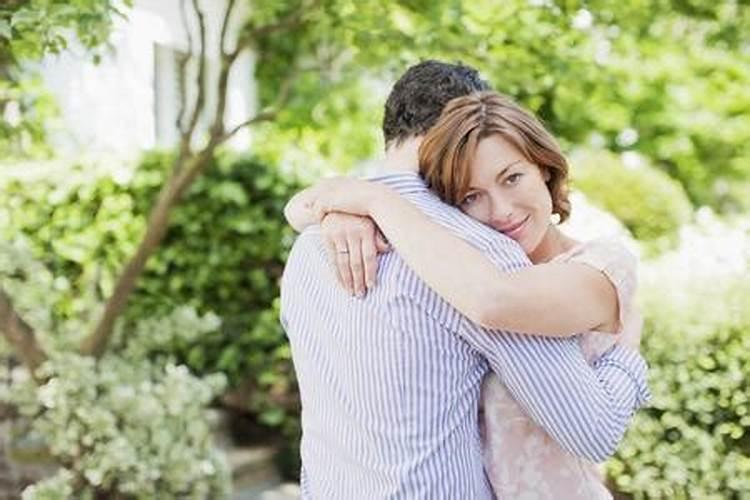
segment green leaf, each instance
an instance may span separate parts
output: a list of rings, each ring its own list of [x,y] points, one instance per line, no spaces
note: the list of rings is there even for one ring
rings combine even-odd
[[[7,39],[11,39],[12,35],[11,25],[6,20],[2,19],[0,19],[0,37],[6,38]]]

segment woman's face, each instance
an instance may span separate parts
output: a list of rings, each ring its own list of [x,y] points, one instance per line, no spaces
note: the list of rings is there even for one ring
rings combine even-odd
[[[458,207],[468,215],[490,226],[517,241],[527,254],[531,255],[541,242],[549,227],[552,210],[552,202],[543,172],[537,165],[530,163],[518,149],[499,134],[494,134],[480,141],[471,168],[471,178],[468,192],[459,203]]]

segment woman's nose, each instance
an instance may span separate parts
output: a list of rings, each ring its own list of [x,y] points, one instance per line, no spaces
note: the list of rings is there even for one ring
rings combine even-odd
[[[512,219],[513,211],[512,205],[507,201],[500,199],[493,199],[490,205],[491,207],[490,218],[494,223],[507,224]]]

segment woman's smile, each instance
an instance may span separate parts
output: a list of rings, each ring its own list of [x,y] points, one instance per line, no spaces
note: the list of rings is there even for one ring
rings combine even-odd
[[[526,217],[517,222],[512,223],[507,225],[503,227],[497,227],[496,229],[514,240],[518,240],[521,234],[529,221],[531,216],[527,215]]]

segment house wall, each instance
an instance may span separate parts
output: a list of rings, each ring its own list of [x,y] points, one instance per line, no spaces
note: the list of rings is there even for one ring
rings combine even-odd
[[[45,83],[57,100],[61,113],[61,121],[52,127],[52,142],[60,154],[76,154],[82,151],[97,153],[101,152],[128,157],[137,156],[143,149],[174,144],[177,138],[175,122],[179,107],[176,67],[173,59],[175,51],[187,52],[188,44],[178,0],[137,0],[125,20],[119,20],[110,40],[111,48],[105,50],[100,63],[94,65],[90,54],[81,48],[75,48],[60,55],[47,57],[42,63],[40,70]],[[250,54],[243,54],[236,63],[231,75],[226,125],[230,126],[246,119],[255,107],[255,88],[253,74],[254,63]],[[223,0],[201,0],[206,13],[207,38],[208,54],[208,78],[215,78],[218,68],[218,40],[224,5]],[[249,137],[247,132],[239,136],[230,144],[237,148],[248,147]],[[235,33],[243,12],[236,11],[230,35]],[[197,40],[197,23],[189,22],[193,38]],[[196,89],[192,75],[187,90],[193,96]],[[212,117],[202,117],[201,123],[204,127]],[[208,94],[208,102],[215,102],[216,95]]]

